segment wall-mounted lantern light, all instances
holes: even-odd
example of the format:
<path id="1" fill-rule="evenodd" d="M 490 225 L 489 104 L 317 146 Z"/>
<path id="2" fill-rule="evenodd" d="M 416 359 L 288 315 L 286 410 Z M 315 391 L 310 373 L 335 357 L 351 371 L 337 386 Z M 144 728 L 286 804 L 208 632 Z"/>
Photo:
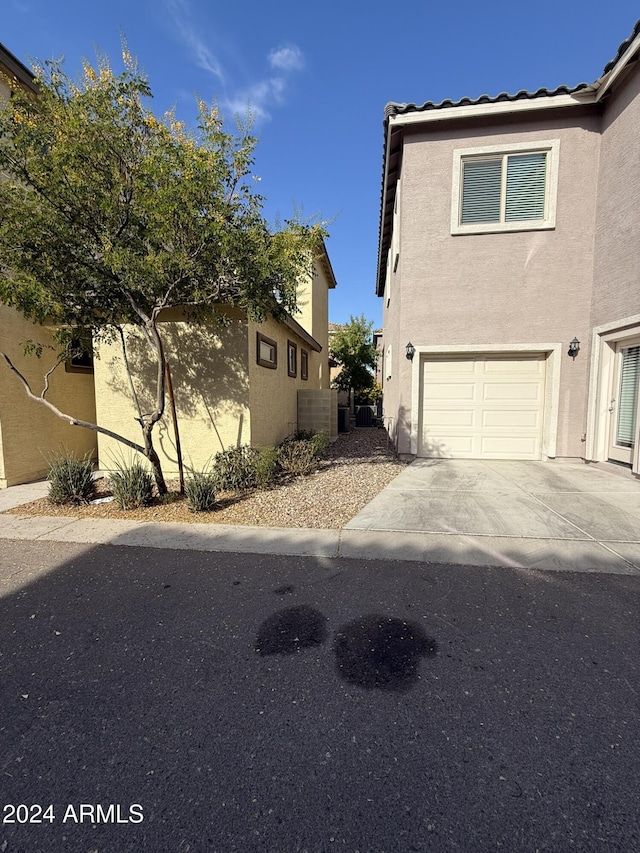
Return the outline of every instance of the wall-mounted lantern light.
<path id="1" fill-rule="evenodd" d="M 568 355 L 574 359 L 577 355 L 580 349 L 580 341 L 575 337 L 569 344 Z"/>
<path id="2" fill-rule="evenodd" d="M 414 345 L 410 342 L 406 344 L 406 355 L 407 359 L 412 361 L 415 354 L 415 349 Z"/>

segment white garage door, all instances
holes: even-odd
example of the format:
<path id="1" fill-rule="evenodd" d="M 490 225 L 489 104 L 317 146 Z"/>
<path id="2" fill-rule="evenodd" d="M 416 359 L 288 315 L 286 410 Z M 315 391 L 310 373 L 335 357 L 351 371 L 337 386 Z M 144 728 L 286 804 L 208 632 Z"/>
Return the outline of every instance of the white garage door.
<path id="1" fill-rule="evenodd" d="M 496 459 L 541 459 L 541 450 L 545 381 L 545 354 L 481 355 L 453 357 L 425 357 L 422 366 L 421 411 L 418 455 L 424 457 Z"/>

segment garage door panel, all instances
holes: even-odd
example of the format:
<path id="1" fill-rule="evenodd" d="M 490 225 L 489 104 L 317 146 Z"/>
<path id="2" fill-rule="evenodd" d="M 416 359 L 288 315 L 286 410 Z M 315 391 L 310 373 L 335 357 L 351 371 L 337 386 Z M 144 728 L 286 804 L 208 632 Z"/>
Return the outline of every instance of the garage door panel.
<path id="1" fill-rule="evenodd" d="M 446 441 L 441 440 L 435 436 L 426 435 L 426 440 L 432 451 L 430 455 L 434 456 L 448 458 L 474 458 L 476 451 L 476 441 L 473 436 L 465 435 L 448 435 Z"/>
<path id="2" fill-rule="evenodd" d="M 430 392 L 429 397 L 430 401 L 437 401 L 446 400 L 444 401 L 459 400 L 469 401 L 475 399 L 477 392 L 477 387 L 475 383 L 439 383 L 435 382 L 430 384 Z"/>
<path id="3" fill-rule="evenodd" d="M 471 458 L 538 459 L 541 455 L 545 380 L 545 356 L 541 354 L 509 355 L 480 355 L 427 359 L 422 364 L 421 416 L 418 455 L 430 457 Z"/>
<path id="4" fill-rule="evenodd" d="M 432 427 L 450 427 L 454 428 L 463 427 L 472 427 L 476 425 L 477 417 L 477 413 L 471 410 L 466 409 L 454 410 L 437 410 L 431 409 L 429 412 L 429 422 Z"/>
<path id="5" fill-rule="evenodd" d="M 485 375 L 489 375 L 498 374 L 507 376 L 516 374 L 524 377 L 529 376 L 539 376 L 544 373 L 544 360 L 536 360 L 529 358 L 514 359 L 492 358 L 482 362 L 482 370 Z"/>
<path id="6" fill-rule="evenodd" d="M 456 359 L 434 359 L 429 362 L 430 374 L 434 376 L 443 375 L 449 376 L 452 375 L 467 375 L 476 373 L 476 367 L 475 363 L 464 360 Z"/>
<path id="7" fill-rule="evenodd" d="M 488 402 L 495 400 L 507 400 L 511 403 L 539 401 L 541 397 L 541 390 L 540 383 L 520 382 L 505 382 L 501 383 L 485 382 L 483 385 L 483 398 Z"/>
<path id="8" fill-rule="evenodd" d="M 495 428 L 509 431 L 512 427 L 538 430 L 541 424 L 541 413 L 536 410 L 515 410 L 496 409 L 492 410 L 486 410 L 481 413 L 481 424 L 483 428 Z"/>

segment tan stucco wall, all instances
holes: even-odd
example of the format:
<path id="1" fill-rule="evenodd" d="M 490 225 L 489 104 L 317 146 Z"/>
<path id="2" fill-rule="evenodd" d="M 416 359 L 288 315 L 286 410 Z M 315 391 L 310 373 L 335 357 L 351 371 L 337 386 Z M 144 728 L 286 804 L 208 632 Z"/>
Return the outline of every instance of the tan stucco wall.
<path id="1" fill-rule="evenodd" d="M 70 425 L 42 406 L 28 398 L 21 383 L 8 369 L 3 360 L 0 364 L 0 488 L 44 478 L 47 474 L 51 457 L 67 449 L 81 457 L 87 454 L 96 455 L 96 437 L 94 432 Z M 48 345 L 52 340 L 46 329 L 34 326 L 12 309 L 0 305 L 0 350 L 5 351 L 14 364 L 26 377 L 35 393 L 41 394 L 45 372 L 55 363 L 54 351 L 45 349 L 41 358 L 23 355 L 23 343 L 30 339 Z M 92 374 L 82 373 L 66 373 L 64 366 L 59 366 L 51 377 L 47 398 L 67 414 L 89 421 L 95 421 L 95 409 Z"/>
<path id="2" fill-rule="evenodd" d="M 328 363 L 328 343 L 329 339 L 328 330 L 328 321 L 329 281 L 320 262 L 316 262 L 313 276 L 304 280 L 299 283 L 297 295 L 297 305 L 298 311 L 293 315 L 295 320 L 322 346 L 322 351 L 316 361 L 320 387 L 329 388 L 331 379 Z"/>
<path id="3" fill-rule="evenodd" d="M 594 282 L 591 319 L 594 326 L 609 323 L 640 313 L 640 207 L 638 200 L 640 193 L 640 158 L 638 154 L 638 129 L 640 125 L 640 74 L 635 68 L 607 104 L 603 122 L 599 176 L 595 247 Z"/>
<path id="4" fill-rule="evenodd" d="M 246 321 L 240 312 L 229 310 L 227 326 L 196 327 L 186 322 L 178 312 L 167 313 L 162 319 L 160 330 L 171 370 L 184 465 L 201 470 L 218 451 L 250 441 L 251 427 L 248 403 Z M 137 442 L 141 442 L 141 432 L 135 417 L 137 413 L 127 381 L 123 363 L 121 344 L 101 346 L 96 364 L 96 392 L 98 416 L 102 425 Z M 155 386 L 155 364 L 151 361 L 147 347 L 135 330 L 128 330 L 127 351 L 143 411 L 152 411 Z M 154 430 L 154 445 L 159 454 L 165 476 L 175 476 L 178 470 L 173 427 L 167 398 L 165 414 Z M 105 470 L 113 469 L 113 458 L 128 461 L 132 455 L 129 450 L 108 437 L 99 436 L 99 465 Z"/>
<path id="5" fill-rule="evenodd" d="M 251 433 L 251 444 L 258 446 L 270 446 L 278 443 L 297 429 L 297 393 L 299 389 L 321 388 L 321 374 L 326 352 L 316 353 L 288 327 L 270 319 L 261 324 L 250 321 L 248 334 L 249 356 L 250 407 L 252 412 Z M 257 330 L 277 343 L 277 369 L 269 369 L 256 363 L 256 334 Z M 292 340 L 297 346 L 297 377 L 289 377 L 287 367 L 287 340 Z M 300 348 L 306 349 L 309 354 L 309 380 L 302 380 L 300 374 Z"/>
<path id="6" fill-rule="evenodd" d="M 561 456 L 581 456 L 586 406 L 586 374 L 588 362 L 589 319 L 599 142 L 599 116 L 584 115 L 576 119 L 575 109 L 568 118 L 532 119 L 531 124 L 488 125 L 474 131 L 457 123 L 425 134 L 417 129 L 406 134 L 403 158 L 400 207 L 401 246 L 399 264 L 392 283 L 390 305 L 384 309 L 384 346 L 393 345 L 392 380 L 385 379 L 384 413 L 397 419 L 399 453 L 410 453 L 409 438 L 412 419 L 418 415 L 411 411 L 411 365 L 403 353 L 408 339 L 416 346 L 502 344 L 507 343 L 568 342 L 576 335 L 583 343 L 580 358 L 562 363 L 557 454 Z M 451 236 L 453 149 L 527 142 L 560 139 L 556 226 L 555 230 Z"/>

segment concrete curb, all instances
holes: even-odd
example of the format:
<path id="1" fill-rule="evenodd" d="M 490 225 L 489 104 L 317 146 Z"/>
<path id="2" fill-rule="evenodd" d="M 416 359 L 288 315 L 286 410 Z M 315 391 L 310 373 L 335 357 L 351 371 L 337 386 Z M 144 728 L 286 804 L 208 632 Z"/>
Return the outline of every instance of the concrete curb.
<path id="1" fill-rule="evenodd" d="M 275 528 L 205 524 L 186 524 L 98 519 L 78 519 L 73 517 L 25 516 L 9 514 L 0 517 L 0 539 L 49 542 L 69 542 L 86 545 L 113 545 L 175 550 L 194 550 L 206 552 L 247 553 L 289 556 L 381 560 L 401 560 L 448 564 L 488 566 L 532 570 L 594 572 L 638 575 L 640 567 L 623 555 L 623 544 L 506 537 L 488 537 L 343 529 Z"/>
<path id="2" fill-rule="evenodd" d="M 636 542 L 614 541 L 599 541 L 587 535 L 572 539 L 467 534 L 433 533 L 417 531 L 363 529 L 354 519 L 344 529 L 284 528 L 196 523 L 144 522 L 124 520 L 2 514 L 0 518 L 0 539 L 51 542 L 70 542 L 85 545 L 110 545 L 210 552 L 245 553 L 291 556 L 375 560 L 400 560 L 459 565 L 491 566 L 525 570 L 534 570 L 638 574 L 640 570 L 640 547 Z M 41 482 L 0 490 L 0 513 L 46 495 L 48 483 Z"/>

